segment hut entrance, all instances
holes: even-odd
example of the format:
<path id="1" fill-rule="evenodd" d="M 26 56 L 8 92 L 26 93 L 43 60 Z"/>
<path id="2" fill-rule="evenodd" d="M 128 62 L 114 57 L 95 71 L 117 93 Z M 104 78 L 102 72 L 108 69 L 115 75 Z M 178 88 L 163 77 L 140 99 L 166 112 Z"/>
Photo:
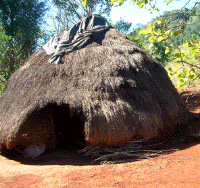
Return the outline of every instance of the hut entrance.
<path id="1" fill-rule="evenodd" d="M 51 153 L 55 151 L 55 150 L 60 151 L 66 150 L 75 151 L 79 150 L 84 148 L 86 143 L 85 144 L 84 123 L 83 116 L 79 113 L 71 110 L 68 105 L 49 104 L 43 108 L 36 110 L 32 113 L 29 116 L 22 126 L 21 126 L 19 131 L 18 138 L 16 141 L 16 145 L 15 150 L 21 153 L 28 154 L 29 156 L 36 157 L 40 155 L 44 152 Z"/>
<path id="2" fill-rule="evenodd" d="M 84 124 L 85 122 L 81 119 L 81 115 L 76 113 L 72 110 L 66 105 L 61 105 L 59 106 L 54 104 L 52 113 L 53 117 L 53 121 L 55 138 L 55 148 L 58 149 L 76 150 L 81 149 L 85 146 Z"/>

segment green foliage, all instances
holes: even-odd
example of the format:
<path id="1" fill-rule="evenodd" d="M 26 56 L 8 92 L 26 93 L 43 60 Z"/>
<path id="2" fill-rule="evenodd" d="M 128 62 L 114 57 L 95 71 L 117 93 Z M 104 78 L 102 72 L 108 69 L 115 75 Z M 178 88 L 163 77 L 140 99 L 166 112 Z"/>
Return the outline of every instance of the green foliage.
<path id="1" fill-rule="evenodd" d="M 37 40 L 40 36 L 40 28 L 45 10 L 45 6 L 44 2 L 37 0 L 1 0 L 0 9 L 0 93 L 3 91 L 6 81 L 13 72 L 34 52 L 37 46 Z"/>
<path id="2" fill-rule="evenodd" d="M 138 28 L 132 31 L 132 32 L 127 35 L 129 39 L 130 40 L 134 42 L 141 47 L 141 48 L 146 49 L 148 45 L 148 41 L 145 36 L 146 35 L 143 35 L 139 34 L 140 30 L 140 28 Z"/>
<path id="3" fill-rule="evenodd" d="M 0 17 L 3 29 L 4 27 L 6 34 L 6 35 L 10 36 L 15 37 L 15 40 L 17 40 L 21 42 L 35 42 L 34 39 L 38 37 L 37 36 L 40 30 L 39 25 L 39 24 L 42 20 L 42 15 L 43 17 L 45 9 L 44 5 L 45 6 L 44 2 L 37 0 L 1 0 L 0 9 Z M 30 41 L 26 40 L 30 39 Z"/>
<path id="4" fill-rule="evenodd" d="M 190 86 L 194 81 L 196 81 L 200 80 L 200 41 L 193 38 L 189 41 L 187 41 L 181 46 L 180 47 L 181 50 L 176 50 L 173 55 L 172 62 L 175 66 L 175 70 L 170 67 L 169 68 L 169 74 L 171 77 L 172 79 L 175 75 L 178 79 L 177 86 L 181 89 L 186 85 Z"/>
<path id="5" fill-rule="evenodd" d="M 177 87 L 180 89 L 187 85 L 189 86 L 200 78 L 200 47 L 199 43 L 200 39 L 200 21 L 199 23 L 200 15 L 200 6 L 194 6 L 191 10 L 187 9 L 183 9 L 182 12 L 179 10 L 164 13 L 161 17 L 153 20 L 147 25 L 142 28 L 136 33 L 132 32 L 132 36 L 129 35 L 129 38 L 133 41 L 139 43 L 139 45 L 146 49 L 149 53 L 163 65 L 165 66 L 169 61 L 172 66 L 168 67 L 168 72 L 171 79 L 175 78 L 178 79 L 177 83 Z M 146 41 L 144 41 L 141 35 L 145 37 Z"/>
<path id="6" fill-rule="evenodd" d="M 130 23 L 126 21 L 121 18 L 120 19 L 120 20 L 116 22 L 115 27 L 115 28 L 124 33 L 127 33 L 129 30 L 132 24 L 133 23 Z"/>
<path id="7" fill-rule="evenodd" d="M 4 31 L 2 26 L 0 26 L 0 55 L 1 53 L 0 58 L 0 63 L 1 61 L 0 68 L 0 96 L 3 91 L 5 86 L 6 80 L 8 77 L 8 71 L 5 65 L 5 63 L 7 60 L 7 52 L 9 49 L 9 42 L 12 38 L 12 37 L 5 35 L 5 31 Z"/>
<path id="8" fill-rule="evenodd" d="M 84 8 L 85 7 L 87 3 L 87 0 L 82 0 L 82 4 Z"/>
<path id="9" fill-rule="evenodd" d="M 166 21 L 161 19 L 162 20 L 156 20 L 152 23 L 149 23 L 146 29 L 142 30 L 140 30 L 138 34 L 140 36 L 142 35 L 149 41 L 145 46 L 141 45 L 145 48 L 148 48 L 149 53 L 164 66 L 165 66 L 166 62 L 168 62 L 170 58 L 171 51 L 171 47 L 170 43 L 166 40 L 170 34 L 171 35 L 173 34 L 171 33 L 165 32 L 166 30 Z M 135 40 L 134 42 L 136 42 Z"/>
<path id="10" fill-rule="evenodd" d="M 158 11 L 161 9 L 157 7 L 156 8 L 157 0 L 129 0 L 131 3 L 132 1 L 132 3 L 137 5 L 139 9 L 144 8 L 144 7 L 147 8 L 146 4 L 147 6 L 149 3 L 150 7 L 148 10 L 152 13 L 154 10 Z M 116 2 L 118 6 L 120 6 L 127 0 L 110 0 L 111 4 L 116 4 Z M 87 2 L 90 0 L 82 0 L 82 4 L 84 8 L 87 4 Z M 168 5 L 175 0 L 164 0 L 166 1 L 162 1 L 164 2 Z"/>

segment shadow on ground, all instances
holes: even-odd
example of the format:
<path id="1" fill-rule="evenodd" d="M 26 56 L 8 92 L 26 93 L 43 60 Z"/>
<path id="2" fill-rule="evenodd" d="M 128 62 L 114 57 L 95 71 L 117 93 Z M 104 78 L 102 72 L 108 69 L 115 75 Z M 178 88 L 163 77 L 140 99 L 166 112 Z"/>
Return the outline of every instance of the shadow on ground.
<path id="1" fill-rule="evenodd" d="M 17 152 L 3 152 L 2 155 L 11 160 L 14 160 L 27 165 L 67 165 L 80 166 L 95 165 L 99 165 L 103 163 L 121 163 L 132 162 L 144 159 L 152 158 L 157 156 L 164 155 L 189 148 L 196 145 L 200 143 L 200 138 L 197 138 L 189 136 L 185 136 L 177 135 L 178 136 L 172 137 L 164 142 L 156 140 L 152 140 L 141 144 L 135 147 L 135 145 L 131 148 L 130 144 L 127 148 L 125 146 L 108 148 L 103 147 L 98 149 L 94 151 L 95 156 L 91 157 L 85 156 L 77 151 L 70 150 L 56 150 L 50 153 L 45 153 L 40 156 L 35 158 L 36 159 L 26 157 L 22 154 Z"/>

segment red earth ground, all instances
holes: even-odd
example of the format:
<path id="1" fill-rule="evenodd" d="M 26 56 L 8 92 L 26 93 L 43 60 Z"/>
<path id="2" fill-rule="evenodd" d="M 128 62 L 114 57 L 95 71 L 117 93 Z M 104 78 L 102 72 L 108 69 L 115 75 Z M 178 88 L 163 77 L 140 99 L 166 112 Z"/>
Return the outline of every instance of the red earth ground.
<path id="1" fill-rule="evenodd" d="M 24 158 L 20 162 L 0 155 L 0 188 L 23 188 L 27 187 L 36 188 L 61 188 L 83 188 L 114 187 L 127 188 L 142 187 L 154 188 L 156 187 L 163 188 L 169 187 L 200 188 L 200 139 L 189 139 L 180 143 L 183 145 L 177 146 L 178 151 L 168 154 L 144 160 L 117 164 L 105 164 L 93 163 L 93 159 L 76 154 L 70 153 L 63 153 L 59 152 L 49 155 L 40 156 L 40 161 L 35 161 L 31 159 Z M 187 105 L 191 112 L 200 113 L 200 91 L 196 96 L 189 99 Z M 200 122 L 196 121 L 195 124 L 200 127 Z M 186 99 L 186 95 L 182 94 L 184 99 Z"/>

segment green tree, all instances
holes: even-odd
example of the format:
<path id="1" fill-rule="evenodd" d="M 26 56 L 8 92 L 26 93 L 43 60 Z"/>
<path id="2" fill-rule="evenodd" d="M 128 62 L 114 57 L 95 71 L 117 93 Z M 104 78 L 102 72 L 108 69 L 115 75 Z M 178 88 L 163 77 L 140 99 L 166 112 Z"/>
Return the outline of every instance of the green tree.
<path id="1" fill-rule="evenodd" d="M 0 31 L 1 35 L 0 46 L 1 55 L 0 56 L 0 66 L 1 80 L 7 80 L 12 73 L 34 52 L 37 46 L 37 41 L 40 36 L 40 26 L 43 20 L 43 16 L 45 12 L 45 3 L 41 1 L 37 0 L 1 0 L 0 7 Z"/>
<path id="2" fill-rule="evenodd" d="M 129 0 L 131 2 L 134 4 L 136 4 L 138 7 L 140 9 L 144 7 L 146 8 L 146 5 L 148 5 L 151 7 L 148 9 L 151 13 L 155 10 L 157 11 L 161 10 L 157 7 L 156 8 L 157 0 Z M 120 6 L 126 1 L 128 0 L 125 0 L 110 0 L 111 4 L 118 4 L 116 5 Z M 175 0 L 163 0 L 163 3 L 164 1 L 167 5 L 174 1 Z M 89 0 L 82 0 L 83 7 L 86 6 Z"/>
<path id="3" fill-rule="evenodd" d="M 81 1 L 83 0 L 53 0 L 53 3 L 56 8 L 57 6 L 56 18 L 58 27 L 56 28 L 57 32 L 59 32 L 69 28 L 75 24 L 80 21 L 85 17 L 92 14 L 92 13 L 97 14 L 99 14 L 105 16 L 109 16 L 110 14 L 111 8 L 112 6 L 109 0 L 88 0 L 86 5 L 84 7 L 81 5 L 85 3 Z"/>
<path id="4" fill-rule="evenodd" d="M 187 9 L 184 7 L 181 8 L 181 10 L 172 11 L 172 13 L 165 13 L 162 19 L 158 19 L 153 22 L 155 23 L 149 23 L 148 27 L 144 30 L 142 30 L 138 33 L 145 35 L 148 39 L 150 43 L 154 45 L 154 49 L 157 55 L 159 51 L 162 55 L 159 60 L 158 58 L 155 58 L 162 62 L 162 60 L 168 60 L 164 58 L 170 56 L 169 59 L 173 65 L 173 69 L 171 65 L 168 70 L 171 78 L 175 77 L 178 79 L 177 86 L 180 89 L 186 86 L 191 86 L 194 82 L 199 80 L 200 76 L 200 56 L 199 52 L 200 50 L 199 41 L 200 37 L 199 26 L 200 14 L 198 13 L 200 9 L 199 3 L 194 3 L 194 5 L 191 9 Z M 161 44 L 162 48 L 159 48 Z"/>
<path id="5" fill-rule="evenodd" d="M 140 30 L 138 34 L 139 36 L 143 35 L 146 39 L 146 45 L 144 48 L 157 60 L 164 66 L 166 65 L 166 64 L 170 59 L 171 54 L 172 50 L 168 50 L 171 49 L 171 44 L 167 39 L 166 41 L 166 36 L 162 34 L 166 31 L 167 26 L 166 25 L 166 21 L 161 19 L 157 19 L 149 23 L 145 30 Z"/>
<path id="6" fill-rule="evenodd" d="M 135 29 L 129 33 L 127 35 L 129 39 L 130 40 L 134 42 L 142 48 L 147 50 L 149 45 L 148 41 L 144 35 L 140 35 L 139 33 L 141 29 L 142 28 L 139 28 Z"/>
<path id="7" fill-rule="evenodd" d="M 0 55 L 1 53 L 0 58 L 0 95 L 1 93 L 4 89 L 6 81 L 6 80 L 8 77 L 8 71 L 7 66 L 3 63 L 7 62 L 8 58 L 7 60 L 8 56 L 7 56 L 9 49 L 9 42 L 11 39 L 11 37 L 7 36 L 4 31 L 2 26 L 0 26 Z"/>
<path id="8" fill-rule="evenodd" d="M 120 20 L 116 22 L 115 27 L 115 28 L 124 33 L 126 33 L 130 30 L 132 23 L 128 23 L 130 22 L 123 20 L 125 19 L 120 18 Z"/>

